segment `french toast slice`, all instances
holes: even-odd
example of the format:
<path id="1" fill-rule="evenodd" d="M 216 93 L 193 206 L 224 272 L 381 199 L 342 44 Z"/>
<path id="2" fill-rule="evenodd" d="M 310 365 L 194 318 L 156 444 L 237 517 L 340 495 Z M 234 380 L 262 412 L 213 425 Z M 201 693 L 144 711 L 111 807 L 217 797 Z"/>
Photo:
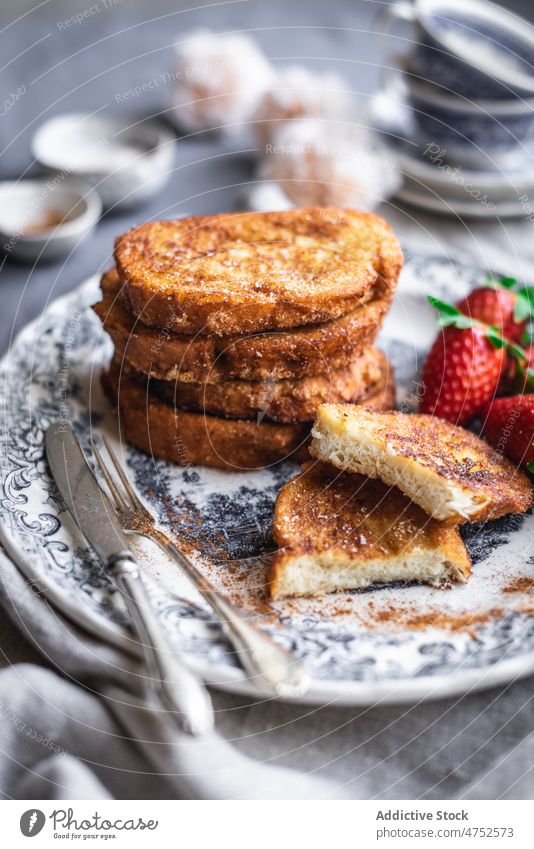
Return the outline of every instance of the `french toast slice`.
<path id="1" fill-rule="evenodd" d="M 294 379 L 345 367 L 372 345 L 389 307 L 389 298 L 383 298 L 371 301 L 345 316 L 322 324 L 283 331 L 275 331 L 235 337 L 183 336 L 167 330 L 159 330 L 146 326 L 128 311 L 121 292 L 121 283 L 115 268 L 102 275 L 103 300 L 92 306 L 113 340 L 118 356 L 136 369 L 164 380 L 216 384 L 223 380 L 234 379 L 273 380 Z"/>
<path id="2" fill-rule="evenodd" d="M 322 375 L 291 380 L 265 381 L 230 380 L 216 384 L 204 384 L 175 381 L 166 381 L 150 378 L 150 389 L 162 399 L 180 408 L 199 411 L 223 417 L 273 421 L 288 424 L 313 421 L 318 406 L 324 402 L 352 402 L 365 403 L 367 398 L 382 393 L 394 394 L 393 372 L 385 355 L 376 348 L 371 348 L 347 367 Z M 144 376 L 116 358 L 117 365 L 128 375 L 139 381 Z"/>
<path id="3" fill-rule="evenodd" d="M 282 487 L 276 502 L 272 535 L 280 548 L 274 556 L 268 576 L 268 594 L 274 599 L 296 596 L 312 596 L 335 591 L 359 589 L 376 584 L 418 581 L 437 586 L 455 581 L 464 583 L 470 575 L 470 558 L 457 529 L 434 520 L 396 488 L 364 476 L 340 471 L 327 464 L 314 461 L 305 464 L 299 474 Z"/>
<path id="4" fill-rule="evenodd" d="M 136 227 L 118 238 L 115 247 L 115 260 L 132 312 L 148 325 L 185 334 L 228 335 L 321 323 L 342 316 L 371 299 L 392 296 L 403 261 L 399 244 L 388 224 L 376 214 L 329 208 L 264 213 L 256 212 L 224 214 L 151 222 Z"/>
<path id="5" fill-rule="evenodd" d="M 532 488 L 528 478 L 509 461 L 482 439 L 470 432 L 441 419 L 425 414 L 407 414 L 399 412 L 378 413 L 354 406 L 326 404 L 319 407 L 312 433 L 313 437 L 310 451 L 313 456 L 338 468 L 380 479 L 389 485 L 396 486 L 435 519 L 456 523 L 486 520 L 508 514 L 526 512 L 532 504 Z"/>
<path id="6" fill-rule="evenodd" d="M 133 445 L 149 455 L 181 465 L 201 465 L 233 471 L 242 471 L 262 468 L 287 459 L 297 462 L 308 459 L 311 422 L 285 424 L 263 421 L 224 418 L 203 413 L 183 410 L 160 398 L 147 384 L 146 378 L 141 384 L 127 374 L 123 376 L 116 362 L 112 362 L 110 369 L 102 375 L 103 386 L 113 405 L 118 407 L 121 428 L 127 440 Z M 382 390 L 364 400 L 366 404 L 377 409 L 389 409 L 394 403 L 394 385 L 391 379 Z"/>

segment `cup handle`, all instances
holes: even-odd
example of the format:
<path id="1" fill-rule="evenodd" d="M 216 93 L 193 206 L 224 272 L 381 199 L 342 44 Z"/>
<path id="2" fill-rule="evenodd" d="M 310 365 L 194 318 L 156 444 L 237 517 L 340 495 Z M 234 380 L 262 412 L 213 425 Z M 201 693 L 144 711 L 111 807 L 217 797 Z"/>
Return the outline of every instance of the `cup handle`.
<path id="1" fill-rule="evenodd" d="M 399 54 L 394 54 L 390 48 L 390 37 L 393 26 L 400 21 L 414 23 L 416 19 L 416 11 L 413 4 L 404 0 L 397 0 L 399 1 L 385 7 L 375 18 L 375 37 L 377 40 L 377 47 L 384 55 L 394 60 L 399 58 Z"/>

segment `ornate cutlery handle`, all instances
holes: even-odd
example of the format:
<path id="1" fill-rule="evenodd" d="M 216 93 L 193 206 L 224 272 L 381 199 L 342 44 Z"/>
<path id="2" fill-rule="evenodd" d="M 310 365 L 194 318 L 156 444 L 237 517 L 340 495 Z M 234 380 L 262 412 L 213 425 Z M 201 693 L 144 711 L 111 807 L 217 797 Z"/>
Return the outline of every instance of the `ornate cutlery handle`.
<path id="1" fill-rule="evenodd" d="M 224 597 L 201 573 L 187 556 L 159 529 L 153 528 L 148 535 L 164 550 L 171 555 L 219 616 L 220 623 L 225 634 L 231 642 L 241 663 L 251 679 L 270 694 L 289 697 L 302 695 L 309 687 L 309 677 L 302 664 L 283 648 L 279 646 L 248 617 Z"/>
<path id="2" fill-rule="evenodd" d="M 110 570 L 121 590 L 129 611 L 135 631 L 140 640 L 148 672 L 166 707 L 173 711 L 178 711 L 184 730 L 193 735 L 199 735 L 212 730 L 214 722 L 212 705 L 207 689 L 178 657 L 170 651 L 149 599 L 136 562 L 127 551 L 108 565 Z"/>

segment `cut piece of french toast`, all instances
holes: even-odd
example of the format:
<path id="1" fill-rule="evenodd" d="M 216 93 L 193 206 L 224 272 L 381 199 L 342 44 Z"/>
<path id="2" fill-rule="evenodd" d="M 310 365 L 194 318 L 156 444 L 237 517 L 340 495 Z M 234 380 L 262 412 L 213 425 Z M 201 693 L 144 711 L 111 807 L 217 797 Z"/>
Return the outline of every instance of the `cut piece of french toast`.
<path id="1" fill-rule="evenodd" d="M 201 465 L 233 471 L 241 471 L 262 468 L 287 459 L 298 463 L 308 459 L 311 421 L 289 424 L 251 420 L 226 418 L 182 409 L 160 397 L 145 377 L 142 382 L 135 381 L 127 371 L 123 374 L 117 363 L 112 361 L 110 369 L 102 375 L 103 386 L 112 403 L 118 407 L 121 430 L 129 442 L 147 454 L 182 465 Z M 391 380 L 387 386 L 365 399 L 365 404 L 387 410 L 394 402 L 394 386 Z"/>
<path id="2" fill-rule="evenodd" d="M 396 486 L 435 519 L 454 523 L 485 520 L 516 512 L 525 512 L 532 504 L 532 487 L 526 476 L 481 438 L 466 430 L 430 415 L 395 412 L 380 413 L 355 406 L 326 404 L 319 407 L 312 433 L 313 438 L 310 452 L 313 456 L 338 468 L 380 479 L 389 485 Z"/>
<path id="3" fill-rule="evenodd" d="M 457 529 L 434 520 L 396 488 L 364 476 L 340 471 L 325 463 L 313 461 L 304 464 L 301 472 L 281 489 L 276 502 L 272 535 L 280 549 L 274 555 L 268 578 L 268 593 L 274 600 L 295 596 L 312 596 L 335 591 L 359 589 L 376 584 L 419 581 L 437 586 L 455 581 L 465 582 L 470 574 L 470 558 Z"/>
<path id="4" fill-rule="evenodd" d="M 216 384 L 203 384 L 150 378 L 151 391 L 163 399 L 179 408 L 200 411 L 223 417 L 272 421 L 289 424 L 314 421 L 317 408 L 323 402 L 349 402 L 366 403 L 366 399 L 382 394 L 391 401 L 390 407 L 395 408 L 393 371 L 385 355 L 377 349 L 371 347 L 368 351 L 345 368 L 328 372 L 322 375 L 297 379 L 255 381 L 245 380 L 229 380 Z M 144 377 L 116 356 L 115 361 L 124 374 L 130 375 L 139 381 Z"/>
<path id="5" fill-rule="evenodd" d="M 329 208 L 264 213 L 256 212 L 224 214 L 151 222 L 138 226 L 116 239 L 115 260 L 132 312 L 146 324 L 187 334 L 228 335 L 321 323 L 344 315 L 369 300 L 392 296 L 402 264 L 402 251 L 389 225 L 376 214 Z"/>
<path id="6" fill-rule="evenodd" d="M 117 271 L 112 269 L 103 275 L 101 283 L 104 298 L 93 307 L 113 341 L 118 355 L 138 370 L 164 380 L 214 384 L 230 379 L 272 380 L 291 379 L 320 374 L 330 369 L 338 369 L 346 366 L 373 344 L 389 306 L 389 298 L 373 300 L 342 317 L 322 324 L 292 329 L 258 333 L 242 336 L 183 336 L 166 329 L 160 330 L 146 326 L 129 311 Z"/>

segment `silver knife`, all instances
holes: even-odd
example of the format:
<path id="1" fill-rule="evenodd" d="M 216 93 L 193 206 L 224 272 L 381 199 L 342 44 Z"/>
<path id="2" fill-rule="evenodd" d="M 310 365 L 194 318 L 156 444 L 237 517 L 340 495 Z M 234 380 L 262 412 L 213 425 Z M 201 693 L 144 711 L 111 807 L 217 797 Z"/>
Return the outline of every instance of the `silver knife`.
<path id="1" fill-rule="evenodd" d="M 109 499 L 98 483 L 90 467 L 85 454 L 69 424 L 54 422 L 47 430 L 45 437 L 46 454 L 55 481 L 74 520 L 104 566 L 114 578 L 128 607 L 134 629 L 141 645 L 149 676 L 166 707 L 173 711 L 178 711 L 183 728 L 190 734 L 198 735 L 213 729 L 213 709 L 207 689 L 177 655 L 171 652 L 150 602 L 136 561 Z"/>

